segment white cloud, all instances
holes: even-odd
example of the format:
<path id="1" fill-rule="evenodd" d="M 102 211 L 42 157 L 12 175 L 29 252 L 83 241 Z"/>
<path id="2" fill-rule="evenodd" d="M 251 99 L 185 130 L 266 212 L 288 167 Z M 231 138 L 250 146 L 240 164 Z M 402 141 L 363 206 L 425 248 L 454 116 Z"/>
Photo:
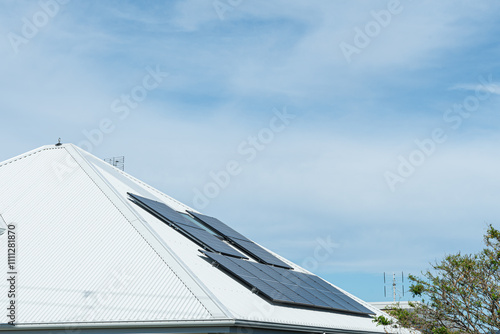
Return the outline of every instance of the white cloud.
<path id="1" fill-rule="evenodd" d="M 488 84 L 458 84 L 451 87 L 450 90 L 454 90 L 477 91 L 485 92 L 493 94 L 500 95 L 500 83 L 492 83 Z"/>
<path id="2" fill-rule="evenodd" d="M 132 3 L 109 4 L 72 2 L 16 56 L 5 38 L 0 44 L 2 78 L 0 82 L 2 117 L 0 161 L 58 139 L 76 144 L 85 139 L 81 131 L 96 128 L 103 117 L 112 119 L 116 127 L 93 152 L 100 157 L 126 155 L 126 171 L 188 204 L 192 204 L 193 190 L 210 180 L 209 172 L 222 169 L 230 159 L 242 159 L 237 152 L 238 144 L 268 125 L 273 108 L 286 106 L 298 116 L 284 132 L 279 134 L 207 208 L 206 213 L 216 215 L 262 244 L 299 262 L 313 253 L 318 236 L 330 236 L 338 248 L 322 268 L 325 272 L 373 271 L 422 267 L 446 252 L 475 249 L 480 243 L 485 221 L 498 224 L 497 181 L 498 103 L 493 98 L 483 104 L 418 171 L 392 194 L 385 183 L 383 173 L 397 165 L 397 157 L 414 149 L 413 139 L 426 137 L 435 126 L 443 126 L 442 116 L 446 109 L 463 100 L 456 93 L 475 90 L 474 77 L 491 73 L 496 79 L 496 52 L 487 46 L 499 44 L 495 24 L 499 5 L 449 1 L 402 2 L 405 9 L 348 65 L 340 50 L 339 42 L 353 40 L 355 26 L 364 27 L 373 17 L 369 12 L 387 7 L 387 1 L 360 2 L 304 1 L 243 1 L 221 21 L 209 1 L 190 1 L 149 7 Z M 120 120 L 109 109 L 110 103 L 142 80 L 146 66 L 158 65 L 171 74 L 127 119 Z M 22 17 L 32 15 L 36 3 L 4 1 L 0 17 L 0 32 L 19 31 Z M 500 82 L 494 81 L 480 89 L 500 94 Z"/>

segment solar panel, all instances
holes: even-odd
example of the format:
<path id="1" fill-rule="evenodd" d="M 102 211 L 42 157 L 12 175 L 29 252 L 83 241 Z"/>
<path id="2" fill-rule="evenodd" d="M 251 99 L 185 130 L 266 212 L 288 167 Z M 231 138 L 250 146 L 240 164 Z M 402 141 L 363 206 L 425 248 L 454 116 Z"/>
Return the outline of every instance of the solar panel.
<path id="1" fill-rule="evenodd" d="M 236 257 L 248 259 L 244 255 L 240 253 L 213 235 L 204 230 L 183 225 L 177 225 L 177 227 L 196 240 L 202 245 L 209 249 L 219 253 Z"/>
<path id="2" fill-rule="evenodd" d="M 246 252 L 259 261 L 265 263 L 288 269 L 292 269 L 292 268 L 261 247 L 256 244 L 227 225 L 216 218 L 204 215 L 197 212 L 187 211 L 205 225 L 220 234 L 224 236 L 237 246 L 240 249 Z"/>
<path id="3" fill-rule="evenodd" d="M 318 277 L 313 275 L 309 275 L 311 279 L 328 288 L 328 292 L 327 295 L 331 298 L 337 302 L 345 305 L 345 307 L 351 307 L 357 310 L 362 313 L 373 313 L 369 309 L 365 307 L 330 284 Z"/>
<path id="4" fill-rule="evenodd" d="M 252 267 L 257 272 L 262 271 L 262 279 L 271 280 L 270 285 L 279 291 L 292 295 L 295 302 L 299 304 L 329 308 L 330 305 L 321 300 L 302 287 L 283 276 L 276 270 L 277 268 L 262 264 L 255 263 L 248 261 L 239 261 L 240 263 L 244 263 L 248 266 Z"/>
<path id="5" fill-rule="evenodd" d="M 269 285 L 281 294 L 287 296 L 292 302 L 300 304 L 308 305 L 312 304 L 310 301 L 303 297 L 288 286 L 278 281 L 271 276 L 260 270 L 256 267 L 257 263 L 236 259 L 230 259 L 235 263 L 247 271 L 252 273 L 258 278 L 259 278 Z M 266 267 L 273 268 L 268 266 Z"/>
<path id="6" fill-rule="evenodd" d="M 292 269 L 291 267 L 264 249 L 253 242 L 249 241 L 244 241 L 239 239 L 233 238 L 229 239 L 239 248 L 243 250 L 259 261 L 264 263 L 273 265 L 281 267 L 287 269 Z"/>
<path id="7" fill-rule="evenodd" d="M 296 277 L 302 281 L 306 284 L 311 287 L 310 289 L 316 291 L 315 295 L 319 298 L 328 302 L 325 298 L 326 296 L 329 300 L 329 304 L 333 306 L 333 307 L 337 307 L 337 305 L 341 305 L 344 309 L 349 310 L 354 312 L 365 313 L 372 313 L 371 311 L 360 304 L 330 284 L 326 282 L 317 276 L 293 271 L 292 275 Z M 288 271 L 284 271 L 282 272 L 288 273 Z"/>
<path id="8" fill-rule="evenodd" d="M 237 262 L 230 258 L 225 257 L 221 255 L 207 252 L 203 252 L 206 256 L 217 262 L 234 276 L 248 285 L 256 289 L 260 293 L 264 295 L 269 299 L 281 302 L 294 302 L 289 297 L 281 293 L 272 287 L 263 280 L 239 265 Z"/>
<path id="9" fill-rule="evenodd" d="M 300 280 L 293 274 L 298 273 L 294 271 L 284 270 L 279 268 L 260 265 L 259 269 L 263 271 L 269 275 L 272 275 L 275 280 L 285 285 L 290 289 L 299 295 L 308 300 L 309 300 L 312 305 L 321 307 L 339 309 L 344 309 L 338 304 L 332 303 L 329 298 L 323 295 Z"/>
<path id="10" fill-rule="evenodd" d="M 323 309 L 342 311 L 360 314 L 372 314 L 374 313 L 316 276 L 253 262 L 239 259 L 226 257 L 222 255 L 206 252 L 202 252 L 208 257 L 221 265 L 225 270 L 269 299 L 274 302 Z"/>
<path id="11" fill-rule="evenodd" d="M 320 289 L 313 287 L 306 283 L 311 281 L 311 279 L 306 277 L 313 275 L 309 275 L 296 272 L 292 272 L 294 278 L 292 280 L 298 284 L 299 284 L 302 290 L 308 292 L 323 303 L 334 309 L 343 309 L 357 312 L 357 310 L 350 307 L 346 307 L 341 303 L 336 300 L 331 298 L 326 292 Z M 290 273 L 288 271 L 284 271 L 283 275 L 289 275 Z M 303 276 L 301 280 L 299 274 Z"/>
<path id="12" fill-rule="evenodd" d="M 220 234 L 225 236 L 242 240 L 249 241 L 246 237 L 242 235 L 233 229 L 216 218 L 204 215 L 197 212 L 187 211 L 192 215 L 198 219 L 203 223 Z"/>
<path id="13" fill-rule="evenodd" d="M 215 236 L 211 234 L 200 226 L 186 218 L 185 218 L 183 214 L 179 213 L 163 203 L 129 193 L 129 194 L 135 201 L 135 203 L 161 220 L 169 224 L 174 226 L 202 247 L 209 250 L 231 256 L 248 259 L 248 258 Z"/>
<path id="14" fill-rule="evenodd" d="M 165 204 L 161 202 L 156 201 L 143 197 L 134 194 L 128 193 L 135 201 L 137 205 L 138 204 L 145 209 L 162 220 L 166 219 L 172 223 L 181 224 L 189 224 L 195 225 L 192 223 L 187 221 L 182 215 Z"/>

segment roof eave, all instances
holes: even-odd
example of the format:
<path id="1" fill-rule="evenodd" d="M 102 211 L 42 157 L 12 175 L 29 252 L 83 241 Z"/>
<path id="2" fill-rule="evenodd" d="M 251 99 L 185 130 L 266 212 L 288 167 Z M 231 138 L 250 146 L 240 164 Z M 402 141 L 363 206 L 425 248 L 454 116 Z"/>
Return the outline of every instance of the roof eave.
<path id="1" fill-rule="evenodd" d="M 134 328 L 139 333 L 157 333 L 160 327 L 163 333 L 168 333 L 179 332 L 180 328 L 185 333 L 242 333 L 238 328 L 251 328 L 254 334 L 261 334 L 278 331 L 301 333 L 364 334 L 380 334 L 380 332 L 366 331 L 359 329 L 326 328 L 320 327 L 288 324 L 264 322 L 258 321 L 227 319 L 220 320 L 178 321 L 118 322 L 70 323 L 32 324 L 25 324 L 12 326 L 8 325 L 4 325 L 0 326 L 0 331 L 14 331 L 27 334 L 48 331 L 52 333 L 66 333 L 70 330 L 84 333 L 97 330 L 109 332 L 119 332 L 120 330 L 127 329 L 127 333 L 135 333 Z"/>

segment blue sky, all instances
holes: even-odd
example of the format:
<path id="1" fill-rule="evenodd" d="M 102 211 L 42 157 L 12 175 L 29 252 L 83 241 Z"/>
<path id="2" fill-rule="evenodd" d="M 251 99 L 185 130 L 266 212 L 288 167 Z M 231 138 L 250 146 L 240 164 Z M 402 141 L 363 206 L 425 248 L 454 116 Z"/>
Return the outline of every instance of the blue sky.
<path id="1" fill-rule="evenodd" d="M 221 0 L 153 1 L 2 1 L 0 5 L 1 106 L 0 161 L 43 145 L 55 143 L 58 137 L 84 147 L 100 158 L 125 155 L 126 171 L 181 201 L 230 224 L 245 235 L 368 301 L 384 300 L 382 272 L 418 273 L 446 254 L 479 250 L 488 223 L 500 227 L 499 188 L 500 66 L 500 4 L 494 1 L 299 1 Z M 195 203 L 199 191 L 206 197 L 201 206 Z M 230 175 L 215 186 L 214 175 Z M 320 247 L 328 243 L 328 252 Z"/>

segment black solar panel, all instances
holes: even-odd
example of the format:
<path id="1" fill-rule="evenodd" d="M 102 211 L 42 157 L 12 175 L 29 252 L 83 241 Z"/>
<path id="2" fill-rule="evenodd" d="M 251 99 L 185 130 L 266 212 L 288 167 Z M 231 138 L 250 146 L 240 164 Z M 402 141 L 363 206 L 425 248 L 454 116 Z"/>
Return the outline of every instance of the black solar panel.
<path id="1" fill-rule="evenodd" d="M 190 224 L 194 225 L 194 224 L 186 220 L 182 215 L 165 204 L 161 202 L 156 201 L 143 197 L 134 194 L 128 193 L 135 201 L 137 203 L 142 207 L 154 215 L 163 220 L 166 219 L 172 223 L 181 224 Z"/>
<path id="2" fill-rule="evenodd" d="M 284 295 L 291 301 L 295 303 L 307 305 L 312 303 L 295 292 L 295 291 L 286 285 L 278 281 L 271 276 L 260 270 L 256 267 L 257 263 L 235 259 L 231 259 L 234 263 L 238 265 L 242 268 L 251 273 L 276 290 L 279 294 Z M 268 266 L 266 267 L 273 268 Z"/>
<path id="3" fill-rule="evenodd" d="M 229 258 L 222 255 L 206 252 L 203 253 L 207 256 L 218 263 L 233 275 L 237 277 L 241 281 L 254 288 L 260 293 L 264 295 L 268 298 L 275 301 L 284 302 L 294 302 L 289 297 L 278 291 L 271 286 L 264 280 L 263 280 L 251 272 L 239 265 L 240 260 Z"/>
<path id="4" fill-rule="evenodd" d="M 197 218 L 203 223 L 220 234 L 227 237 L 234 238 L 242 240 L 249 241 L 247 238 L 225 224 L 216 218 L 204 215 L 196 212 L 188 211 L 192 215 Z"/>
<path id="5" fill-rule="evenodd" d="M 254 289 L 267 298 L 278 303 L 297 305 L 308 307 L 341 311 L 360 314 L 372 314 L 374 313 L 316 276 L 253 262 L 239 259 L 226 257 L 222 255 L 208 252 L 204 252 L 205 255 L 221 265 L 226 271 Z"/>
<path id="6" fill-rule="evenodd" d="M 245 267 L 246 266 L 250 267 L 254 272 L 259 273 L 257 275 L 267 282 L 277 290 L 292 297 L 293 301 L 298 304 L 313 306 L 317 306 L 326 308 L 330 308 L 330 305 L 317 297 L 309 291 L 279 273 L 277 268 L 262 264 L 250 262 L 251 261 L 241 261 L 237 260 L 240 265 Z M 282 271 L 288 272 L 286 269 Z"/>
<path id="7" fill-rule="evenodd" d="M 229 239 L 239 248 L 243 250 L 259 261 L 264 263 L 273 265 L 288 269 L 293 269 L 284 262 L 280 260 L 269 252 L 253 242 L 249 241 L 244 241 L 239 239 L 233 238 Z"/>
<path id="8" fill-rule="evenodd" d="M 292 268 L 261 247 L 256 244 L 227 225 L 216 218 L 204 215 L 197 212 L 187 211 L 205 225 L 228 239 L 240 249 L 246 252 L 259 261 L 265 263 L 282 267 L 288 269 L 292 269 Z"/>
<path id="9" fill-rule="evenodd" d="M 275 280 L 284 284 L 292 290 L 309 301 L 313 305 L 327 308 L 342 309 L 341 305 L 333 303 L 329 300 L 329 298 L 323 295 L 317 290 L 312 288 L 303 281 L 298 279 L 294 274 L 298 272 L 293 271 L 285 270 L 278 268 L 261 265 L 260 270 L 262 270 L 270 275 L 272 275 Z"/>
<path id="10" fill-rule="evenodd" d="M 186 218 L 181 214 L 167 206 L 166 204 L 129 193 L 129 194 L 135 201 L 141 207 L 163 221 L 175 226 L 179 230 L 181 231 L 202 247 L 209 250 L 231 256 L 248 259 L 247 257 L 230 246 L 195 223 Z"/>
<path id="11" fill-rule="evenodd" d="M 224 254 L 240 258 L 248 258 L 234 249 L 206 231 L 200 229 L 187 226 L 178 225 L 179 230 L 180 229 L 196 240 L 202 245 L 213 251 Z"/>
<path id="12" fill-rule="evenodd" d="M 304 274 L 296 272 L 292 272 L 293 276 L 292 280 L 301 286 L 303 290 L 312 295 L 323 303 L 334 309 L 343 309 L 352 310 L 352 307 L 346 307 L 341 303 L 335 299 L 330 298 L 325 292 L 321 290 L 310 285 L 312 275 Z M 289 275 L 288 271 L 281 274 Z"/>
<path id="13" fill-rule="evenodd" d="M 330 305 L 334 308 L 338 308 L 339 304 L 343 308 L 350 311 L 368 314 L 372 312 L 333 286 L 317 276 L 293 271 L 283 270 L 276 267 L 276 271 L 280 271 L 282 275 L 289 275 L 304 283 L 300 285 L 304 287 L 309 291 L 313 290 L 315 291 L 314 295 Z"/>

